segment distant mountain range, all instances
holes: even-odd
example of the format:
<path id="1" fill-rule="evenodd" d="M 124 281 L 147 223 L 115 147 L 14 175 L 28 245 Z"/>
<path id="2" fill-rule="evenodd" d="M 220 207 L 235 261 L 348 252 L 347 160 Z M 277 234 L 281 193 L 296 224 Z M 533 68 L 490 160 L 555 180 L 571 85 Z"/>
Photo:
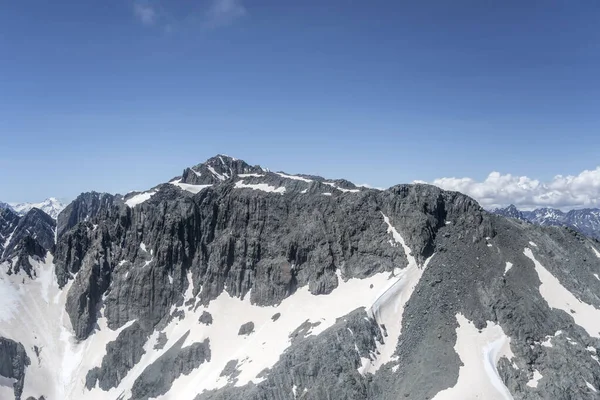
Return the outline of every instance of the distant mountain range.
<path id="1" fill-rule="evenodd" d="M 530 211 L 520 211 L 515 205 L 511 205 L 505 208 L 498 208 L 492 211 L 493 213 L 530 222 L 534 224 L 545 226 L 566 226 L 578 231 L 586 235 L 600 240 L 600 209 L 596 208 L 592 208 L 573 210 L 566 212 L 552 208 L 541 208 Z"/>
<path id="2" fill-rule="evenodd" d="M 8 208 L 14 211 L 18 214 L 22 216 L 26 214 L 33 208 L 39 209 L 43 211 L 54 219 L 57 219 L 58 214 L 67 206 L 61 202 L 57 198 L 51 197 L 43 201 L 38 203 L 5 203 L 0 201 L 0 209 Z"/>

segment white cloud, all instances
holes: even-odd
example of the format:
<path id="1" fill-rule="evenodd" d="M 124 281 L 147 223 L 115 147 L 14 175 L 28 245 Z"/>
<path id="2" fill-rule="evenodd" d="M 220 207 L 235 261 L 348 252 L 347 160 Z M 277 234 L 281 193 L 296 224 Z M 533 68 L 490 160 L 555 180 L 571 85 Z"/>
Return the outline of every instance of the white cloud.
<path id="1" fill-rule="evenodd" d="M 593 170 L 586 170 L 575 176 L 566 176 L 558 175 L 548 182 L 544 182 L 524 176 L 514 176 L 510 174 L 503 175 L 498 172 L 491 172 L 484 181 L 478 182 L 471 178 L 442 178 L 434 180 L 432 184 L 447 190 L 452 190 L 464 193 L 474 198 L 485 208 L 503 207 L 512 204 L 523 209 L 531 209 L 539 207 L 550 207 L 566 209 L 589 207 L 600 207 L 600 166 Z"/>
<path id="2" fill-rule="evenodd" d="M 149 4 L 145 2 L 135 2 L 133 5 L 133 11 L 135 16 L 145 25 L 152 25 L 156 22 L 157 18 L 157 12 L 155 8 Z"/>
<path id="3" fill-rule="evenodd" d="M 206 25 L 209 27 L 214 28 L 231 24 L 235 20 L 244 16 L 247 12 L 241 1 L 242 0 L 214 0 L 208 11 Z"/>
<path id="4" fill-rule="evenodd" d="M 241 0 L 209 0 L 202 2 L 191 2 L 185 7 L 176 13 L 170 12 L 169 3 L 165 0 L 133 0 L 133 14 L 143 25 L 161 27 L 167 32 L 171 32 L 178 27 L 195 24 L 207 29 L 213 29 L 230 25 L 236 20 L 246 15 L 247 11 Z"/>

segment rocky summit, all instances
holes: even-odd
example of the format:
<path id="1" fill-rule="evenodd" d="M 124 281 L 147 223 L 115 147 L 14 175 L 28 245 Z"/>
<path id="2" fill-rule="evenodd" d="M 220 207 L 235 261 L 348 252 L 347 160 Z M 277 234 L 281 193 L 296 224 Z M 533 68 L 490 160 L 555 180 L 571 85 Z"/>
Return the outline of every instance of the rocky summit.
<path id="1" fill-rule="evenodd" d="M 276 172 L 222 155 L 184 170 L 182 175 L 148 190 L 124 195 L 84 192 L 59 214 L 56 221 L 36 208 L 21 216 L 5 207 L 0 212 L 0 399 L 120 399 L 235 400 L 414 399 L 597 399 L 600 388 L 600 242 L 573 230 L 558 226 L 539 226 L 485 211 L 471 197 L 421 184 L 393 186 L 385 191 L 359 187 L 346 180 Z"/>

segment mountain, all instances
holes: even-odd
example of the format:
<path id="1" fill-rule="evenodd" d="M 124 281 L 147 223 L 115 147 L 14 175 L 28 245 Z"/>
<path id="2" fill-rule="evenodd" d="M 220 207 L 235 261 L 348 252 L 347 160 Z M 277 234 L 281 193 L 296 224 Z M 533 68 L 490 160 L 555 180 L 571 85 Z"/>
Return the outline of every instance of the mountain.
<path id="1" fill-rule="evenodd" d="M 498 208 L 492 211 L 493 213 L 530 222 L 536 224 L 546 226 L 563 226 L 571 228 L 593 238 L 600 239 L 600 209 L 594 208 L 572 210 L 565 213 L 560 210 L 551 208 L 541 208 L 531 211 L 519 211 L 513 204 L 505 208 Z"/>
<path id="2" fill-rule="evenodd" d="M 8 209 L 6 208 L 13 210 L 11 206 L 7 203 L 5 203 L 1 201 L 0 202 L 0 209 Z"/>
<path id="3" fill-rule="evenodd" d="M 41 210 L 52 217 L 52 218 L 56 219 L 58 215 L 65 207 L 65 205 L 55 198 L 51 197 L 39 203 L 14 203 L 10 204 L 10 207 L 19 214 L 23 215 L 33 208 L 36 208 Z"/>
<path id="4" fill-rule="evenodd" d="M 54 219 L 42 211 L 36 208 L 32 208 L 25 215 L 19 215 L 11 209 L 8 208 L 4 209 L 0 209 L 0 262 L 7 268 L 9 273 L 15 273 L 22 269 L 30 279 L 35 272 L 31 264 L 30 256 L 39 259 L 45 257 L 47 252 L 53 248 L 55 237 L 56 223 Z"/>
<path id="5" fill-rule="evenodd" d="M 29 256 L 32 274 L 14 268 L 18 260 L 0 266 L 0 399 L 191 399 L 195 400 L 450 399 L 597 399 L 600 386 L 600 275 L 600 243 L 573 230 L 554 226 L 540 226 L 486 212 L 470 197 L 423 184 L 397 185 L 383 191 L 358 187 L 348 181 L 271 171 L 222 155 L 187 169 L 169 182 L 123 196 L 93 192 L 81 194 L 57 217 L 57 242 L 41 257 Z M 14 230 L 15 218 L 11 213 L 4 224 Z"/>

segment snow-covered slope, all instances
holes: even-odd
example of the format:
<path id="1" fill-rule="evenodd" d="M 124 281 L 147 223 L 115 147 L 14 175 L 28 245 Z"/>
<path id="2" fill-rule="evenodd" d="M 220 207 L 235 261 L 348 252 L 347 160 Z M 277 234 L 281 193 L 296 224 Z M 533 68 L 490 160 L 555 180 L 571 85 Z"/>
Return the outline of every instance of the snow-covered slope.
<path id="1" fill-rule="evenodd" d="M 11 203 L 10 206 L 19 214 L 23 215 L 33 208 L 37 208 L 43 211 L 47 214 L 56 219 L 58 215 L 66 206 L 66 204 L 64 204 L 54 197 L 50 197 L 43 201 L 38 203 Z"/>

